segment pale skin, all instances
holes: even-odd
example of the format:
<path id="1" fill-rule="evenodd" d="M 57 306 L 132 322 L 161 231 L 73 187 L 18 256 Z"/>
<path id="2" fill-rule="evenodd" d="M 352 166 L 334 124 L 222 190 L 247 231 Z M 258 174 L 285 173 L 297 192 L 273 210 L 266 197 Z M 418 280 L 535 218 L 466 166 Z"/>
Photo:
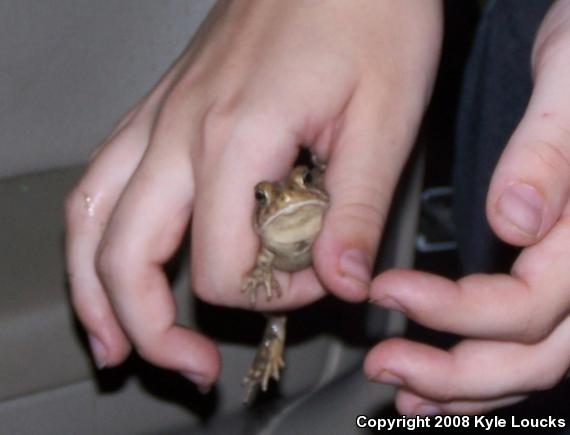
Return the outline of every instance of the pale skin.
<path id="1" fill-rule="evenodd" d="M 276 274 L 284 295 L 270 303 L 260 297 L 256 309 L 293 309 L 322 297 L 327 291 L 349 302 L 364 301 L 370 296 L 381 303 L 389 296 L 400 304 L 409 316 L 430 327 L 472 336 L 449 353 L 402 340 L 389 340 L 372 349 L 365 362 L 365 373 L 376 381 L 380 372 L 398 376 L 403 385 L 396 399 L 399 412 L 421 412 L 420 406 L 437 406 L 440 412 L 481 412 L 518 400 L 530 391 L 550 386 L 564 375 L 570 363 L 567 352 L 570 324 L 565 318 L 570 302 L 562 289 L 570 280 L 565 261 L 570 246 L 564 213 L 568 213 L 570 135 L 562 127 L 570 124 L 570 76 L 564 54 L 570 49 L 570 34 L 555 30 L 570 13 L 569 0 L 554 5 L 561 10 L 543 25 L 534 58 L 535 89 L 530 107 L 497 168 L 489 195 L 488 218 L 499 236 L 511 243 L 526 247 L 511 276 L 468 277 L 458 283 L 413 272 L 393 271 L 379 276 L 370 284 L 370 264 L 374 258 L 395 184 L 412 145 L 433 84 L 441 36 L 441 5 L 439 1 L 332 0 L 325 3 L 306 0 L 220 1 L 189 46 L 155 88 L 128 113 L 100 147 L 66 203 L 67 259 L 73 306 L 88 334 L 97 366 L 112 367 L 123 362 L 133 348 L 150 363 L 177 371 L 205 389 L 218 378 L 221 363 L 216 345 L 208 337 L 174 324 L 174 304 L 161 266 L 178 247 L 191 215 L 192 287 L 197 296 L 214 304 L 249 307 L 249 299 L 239 291 L 243 278 L 254 264 L 259 242 L 250 223 L 255 200 L 251 193 L 258 180 L 279 180 L 290 170 L 300 143 L 311 144 L 314 154 L 327 164 L 325 186 L 331 202 L 313 249 L 313 268 L 292 274 Z M 537 233 L 519 230 L 496 205 L 505 188 L 515 182 L 533 185 L 545 205 Z M 494 367 L 508 367 L 521 365 L 512 379 Z M 551 375 L 548 383 L 535 374 L 540 370 Z"/>

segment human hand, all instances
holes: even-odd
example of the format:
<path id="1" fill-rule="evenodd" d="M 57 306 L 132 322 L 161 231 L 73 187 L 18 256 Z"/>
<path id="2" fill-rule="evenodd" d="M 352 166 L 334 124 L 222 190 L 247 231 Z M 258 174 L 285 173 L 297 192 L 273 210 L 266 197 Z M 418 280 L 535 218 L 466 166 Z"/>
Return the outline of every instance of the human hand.
<path id="1" fill-rule="evenodd" d="M 570 269 L 567 264 L 570 253 L 570 73 L 570 1 L 564 0 L 554 4 L 542 24 L 535 42 L 532 61 L 534 88 L 525 115 L 510 140 L 494 173 L 487 199 L 487 217 L 495 233 L 506 242 L 524 248 L 512 268 L 510 275 L 472 275 L 455 282 L 425 273 L 406 271 L 391 271 L 379 276 L 372 284 L 371 297 L 380 305 L 401 310 L 410 318 L 428 327 L 469 337 L 447 351 L 401 339 L 386 340 L 371 350 L 364 363 L 364 371 L 371 379 L 400 386 L 395 402 L 398 409 L 403 414 L 424 414 L 445 413 L 462 414 L 481 413 L 523 400 L 531 391 L 551 388 L 565 376 L 570 365 Z"/>
<path id="2" fill-rule="evenodd" d="M 323 296 L 325 287 L 346 300 L 357 301 L 367 297 L 370 268 L 394 186 L 409 151 L 430 92 L 438 56 L 441 27 L 440 1 L 331 1 L 327 2 L 250 0 L 217 3 L 188 48 L 154 89 L 124 117 L 90 162 L 85 174 L 66 201 L 67 259 L 73 307 L 86 330 L 98 367 L 116 366 L 126 358 L 132 344 L 143 358 L 157 365 L 178 371 L 203 387 L 213 383 L 221 367 L 216 346 L 208 338 L 175 324 L 174 302 L 161 266 L 178 247 L 191 215 L 191 249 L 192 287 L 200 298 L 214 304 L 247 307 L 250 300 L 239 292 L 243 277 L 253 264 L 258 242 L 250 223 L 254 203 L 253 186 L 260 180 L 277 180 L 289 171 L 301 144 L 309 144 L 320 159 L 328 162 L 325 184 L 332 201 L 314 250 L 314 268 L 291 275 L 278 274 L 284 297 L 269 304 L 260 298 L 257 309 L 285 309 L 305 304 Z"/>

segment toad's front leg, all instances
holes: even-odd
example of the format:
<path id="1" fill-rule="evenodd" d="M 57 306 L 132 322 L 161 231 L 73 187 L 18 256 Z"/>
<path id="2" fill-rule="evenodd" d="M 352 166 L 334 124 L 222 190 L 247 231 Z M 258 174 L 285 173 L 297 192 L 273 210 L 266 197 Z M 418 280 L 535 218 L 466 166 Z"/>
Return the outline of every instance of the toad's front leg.
<path id="1" fill-rule="evenodd" d="M 264 289 L 268 300 L 272 299 L 274 292 L 278 298 L 281 296 L 280 286 L 274 277 L 273 270 L 273 264 L 274 254 L 270 251 L 264 248 L 262 248 L 258 254 L 255 267 L 246 278 L 242 286 L 242 293 L 249 293 L 252 307 L 254 306 L 257 298 L 257 293 L 260 288 Z"/>
<path id="2" fill-rule="evenodd" d="M 262 341 L 259 347 L 251 367 L 242 382 L 245 389 L 244 402 L 248 404 L 257 388 L 261 386 L 262 391 L 266 391 L 269 380 L 272 376 L 277 382 L 280 377 L 280 371 L 285 365 L 283 358 L 283 353 L 286 335 L 286 316 L 282 315 L 281 316 L 269 315 L 267 324 Z"/>

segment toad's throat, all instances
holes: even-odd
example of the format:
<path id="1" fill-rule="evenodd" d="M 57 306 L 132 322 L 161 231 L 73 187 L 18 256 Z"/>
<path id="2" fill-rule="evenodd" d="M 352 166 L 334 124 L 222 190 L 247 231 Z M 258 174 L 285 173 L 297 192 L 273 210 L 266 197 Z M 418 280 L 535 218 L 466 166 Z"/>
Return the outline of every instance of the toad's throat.
<path id="1" fill-rule="evenodd" d="M 261 229 L 261 235 L 263 239 L 271 245 L 283 245 L 305 241 L 310 241 L 317 235 L 321 227 L 323 214 L 326 204 L 321 201 L 315 200 L 301 203 L 297 205 L 292 205 L 278 212 L 269 219 L 265 223 Z"/>

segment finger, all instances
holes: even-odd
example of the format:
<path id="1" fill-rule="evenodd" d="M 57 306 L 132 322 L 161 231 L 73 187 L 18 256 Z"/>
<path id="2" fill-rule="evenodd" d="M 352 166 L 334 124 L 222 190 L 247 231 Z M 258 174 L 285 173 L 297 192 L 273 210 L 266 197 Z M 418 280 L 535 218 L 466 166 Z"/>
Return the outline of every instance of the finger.
<path id="1" fill-rule="evenodd" d="M 528 395 L 516 395 L 487 400 L 480 400 L 440 402 L 430 400 L 410 392 L 404 389 L 400 389 L 395 398 L 395 404 L 397 409 L 402 415 L 413 416 L 419 415 L 423 416 L 447 414 L 460 415 L 470 415 L 487 413 L 491 411 L 513 405 L 526 399 Z"/>
<path id="2" fill-rule="evenodd" d="M 190 215 L 193 187 L 193 176 L 187 147 L 193 139 L 185 111 L 179 110 L 160 116 L 150 147 L 122 195 L 102 241 L 98 261 L 99 275 L 107 289 L 115 310 L 127 334 L 142 357 L 159 366 L 178 371 L 201 386 L 210 385 L 218 377 L 220 366 L 218 351 L 211 341 L 197 333 L 176 325 L 176 307 L 162 265 L 173 253 L 179 244 Z"/>
<path id="3" fill-rule="evenodd" d="M 414 137 L 414 128 L 409 128 L 403 135 L 397 127 L 402 120 L 395 115 L 386 116 L 382 99 L 372 105 L 369 93 L 363 89 L 351 99 L 345 114 L 335 143 L 331 144 L 330 159 L 326 173 L 325 182 L 330 198 L 330 206 L 325 217 L 322 229 L 313 251 L 315 267 L 326 288 L 341 298 L 351 301 L 363 300 L 367 296 L 372 266 L 395 186 Z M 410 120 L 409 125 L 416 125 L 418 120 Z M 413 111 L 414 116 L 419 116 Z"/>
<path id="4" fill-rule="evenodd" d="M 570 65 L 567 60 L 569 54 L 567 48 L 549 56 L 546 60 L 535 62 L 535 83 L 531 98 L 525 114 L 503 153 L 493 176 L 487 200 L 487 214 L 490 224 L 497 235 L 507 242 L 519 246 L 529 245 L 544 237 L 559 218 L 568 200 L 570 189 L 570 101 L 567 97 L 570 93 Z"/>
<path id="5" fill-rule="evenodd" d="M 400 339 L 391 339 L 379 344 L 370 351 L 364 362 L 364 371 L 370 379 L 380 382 L 400 386 L 432 401 L 443 402 L 475 400 L 484 401 L 551 388 L 561 380 L 567 371 L 570 355 L 567 344 L 570 337 L 570 321 L 568 317 L 548 338 L 534 345 L 478 340 L 465 340 L 448 351 L 437 349 L 429 346 Z"/>
<path id="6" fill-rule="evenodd" d="M 195 208 L 192 225 L 192 286 L 201 299 L 220 305 L 250 307 L 250 297 L 241 293 L 240 288 L 245 276 L 253 267 L 259 247 L 259 240 L 253 229 L 253 214 L 255 206 L 254 187 L 261 180 L 276 181 L 287 175 L 298 153 L 298 145 L 289 121 L 276 114 L 252 109 L 251 113 L 231 125 L 220 121 L 210 120 L 220 126 L 226 125 L 226 130 L 219 128 L 215 143 L 203 150 L 197 181 Z M 282 290 L 282 297 L 268 301 L 264 298 L 257 298 L 256 309 L 282 309 L 295 307 L 316 299 L 323 294 L 322 286 L 312 270 L 308 269 L 294 274 L 277 272 L 276 277 Z"/>
<path id="7" fill-rule="evenodd" d="M 570 306 L 570 295 L 568 291 L 570 280 L 566 259 L 570 254 L 570 219 L 564 216 L 542 241 L 524 250 L 514 264 L 511 275 L 490 275 L 480 274 L 468 276 L 455 282 L 445 278 L 421 272 L 394 270 L 383 273 L 374 280 L 371 287 L 371 299 L 384 307 L 401 311 L 414 320 L 430 328 L 467 336 L 527 342 L 535 342 L 547 336 L 568 313 Z"/>
<path id="8" fill-rule="evenodd" d="M 87 331 L 88 339 L 96 364 L 100 368 L 117 365 L 125 359 L 130 350 L 130 345 L 116 317 L 95 270 L 96 251 L 111 214 L 121 193 L 140 161 L 149 141 L 150 131 L 163 96 L 177 73 L 179 65 L 175 64 L 162 80 L 144 100 L 127 113 L 113 130 L 108 138 L 94 153 L 83 177 L 66 199 L 66 263 L 69 279 L 72 304 L 79 319 Z"/>
<path id="9" fill-rule="evenodd" d="M 92 352 L 98 367 L 113 366 L 122 362 L 130 350 L 130 346 L 114 313 L 95 270 L 95 260 L 97 248 L 114 206 L 143 153 L 144 145 L 148 140 L 148 130 L 141 126 L 127 129 L 118 134 L 112 144 L 102 148 L 82 179 L 68 198 L 66 204 L 66 257 L 70 286 L 72 304 L 81 322 L 87 331 Z M 119 162 L 129 162 L 124 165 Z"/>

